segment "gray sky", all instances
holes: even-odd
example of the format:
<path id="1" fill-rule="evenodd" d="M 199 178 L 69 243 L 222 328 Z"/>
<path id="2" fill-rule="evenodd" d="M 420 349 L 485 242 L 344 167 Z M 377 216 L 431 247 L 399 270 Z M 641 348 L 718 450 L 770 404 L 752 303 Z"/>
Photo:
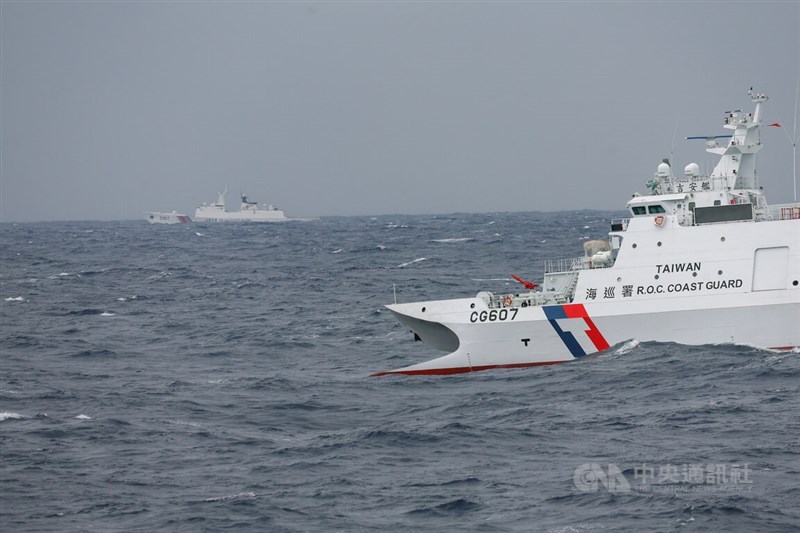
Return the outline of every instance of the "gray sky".
<path id="1" fill-rule="evenodd" d="M 720 134 L 723 110 L 753 107 L 745 93 L 750 86 L 771 96 L 764 109 L 768 121 L 781 121 L 791 134 L 800 61 L 800 2 L 238 2 L 15 2 L 2 0 L 0 221 L 134 219 L 148 210 L 193 212 L 196 204 L 213 200 L 223 187 L 285 208 L 290 216 L 468 212 L 622 208 L 632 192 L 642 191 L 662 158 L 670 155 L 676 130 L 673 162 L 677 174 L 691 161 L 707 167 L 715 161 L 700 141 L 684 141 L 686 135 Z M 791 147 L 782 130 L 766 127 L 758 171 L 771 203 L 791 202 Z"/>

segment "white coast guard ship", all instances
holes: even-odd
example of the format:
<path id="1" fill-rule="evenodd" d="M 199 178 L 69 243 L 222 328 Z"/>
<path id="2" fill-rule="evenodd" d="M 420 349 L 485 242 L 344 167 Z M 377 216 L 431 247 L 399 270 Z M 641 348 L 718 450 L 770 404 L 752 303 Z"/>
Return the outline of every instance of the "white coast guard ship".
<path id="1" fill-rule="evenodd" d="M 245 194 L 241 194 L 241 203 L 238 211 L 226 211 L 225 207 L 227 190 L 218 193 L 218 198 L 216 202 L 212 204 L 208 204 L 204 203 L 200 206 L 196 208 L 194 219 L 197 222 L 283 222 L 296 219 L 290 219 L 286 217 L 284 211 L 272 205 L 263 205 L 259 207 L 257 202 L 249 200 Z"/>
<path id="2" fill-rule="evenodd" d="M 667 162 L 660 164 L 646 196 L 635 195 L 626 205 L 631 217 L 612 222 L 609 240 L 586 243 L 584 257 L 546 262 L 542 287 L 526 282 L 527 292 L 498 295 L 481 291 L 474 298 L 394 304 L 386 307 L 422 341 L 449 354 L 427 362 L 378 374 L 447 374 L 491 369 L 545 365 L 573 360 L 630 339 L 691 344 L 738 343 L 779 350 L 800 346 L 800 203 L 768 206 L 755 172 L 756 154 L 761 148 L 762 105 L 768 97 L 748 92 L 756 107 L 753 113 L 739 111 L 725 112 L 724 125 L 732 134 L 705 138 L 708 152 L 722 156 L 710 176 L 701 176 L 697 163 L 687 165 L 683 177 L 674 177 Z"/>

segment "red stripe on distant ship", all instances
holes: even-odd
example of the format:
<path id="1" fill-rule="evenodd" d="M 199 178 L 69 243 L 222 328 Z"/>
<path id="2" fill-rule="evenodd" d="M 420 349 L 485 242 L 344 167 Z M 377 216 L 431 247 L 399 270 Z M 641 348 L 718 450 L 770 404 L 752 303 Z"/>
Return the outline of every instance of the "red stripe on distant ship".
<path id="1" fill-rule="evenodd" d="M 570 304 L 562 306 L 567 317 L 570 318 L 583 318 L 589 327 L 590 329 L 586 331 L 587 335 L 593 343 L 598 351 L 607 350 L 610 346 L 610 345 L 588 315 L 588 314 L 583 304 Z"/>
<path id="2" fill-rule="evenodd" d="M 372 374 L 371 377 L 379 377 L 393 374 L 412 375 L 447 375 L 465 373 L 504 368 L 518 368 L 539 366 L 552 365 L 567 362 L 569 361 L 552 361 L 548 362 L 521 363 L 479 366 L 471 367 L 458 367 L 418 370 L 400 371 L 389 371 Z"/>
<path id="3" fill-rule="evenodd" d="M 783 347 L 772 347 L 767 349 L 774 350 L 792 350 L 798 347 L 794 346 L 785 346 Z"/>

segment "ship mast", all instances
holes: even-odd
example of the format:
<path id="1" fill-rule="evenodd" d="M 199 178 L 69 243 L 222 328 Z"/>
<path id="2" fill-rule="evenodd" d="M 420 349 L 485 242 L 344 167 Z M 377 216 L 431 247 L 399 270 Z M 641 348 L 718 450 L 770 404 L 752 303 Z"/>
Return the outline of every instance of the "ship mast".
<path id="1" fill-rule="evenodd" d="M 752 87 L 747 93 L 756 105 L 753 113 L 746 113 L 741 110 L 727 111 L 723 128 L 733 130 L 728 146 L 719 147 L 715 142 L 708 147 L 706 151 L 722 156 L 711 174 L 711 178 L 722 178 L 726 180 L 728 189 L 757 189 L 756 176 L 756 154 L 762 147 L 760 140 L 759 127 L 762 121 L 762 115 L 761 104 L 769 99 L 766 95 L 753 93 Z"/>
<path id="2" fill-rule="evenodd" d="M 797 121 L 798 99 L 798 94 L 800 91 L 800 82 L 799 80 L 796 90 L 793 133 L 790 135 L 787 130 L 777 123 L 772 125 L 780 127 L 783 129 L 792 148 L 793 162 L 793 201 L 797 203 L 797 166 L 796 162 L 797 156 L 797 145 L 800 140 L 800 137 L 797 133 Z"/>

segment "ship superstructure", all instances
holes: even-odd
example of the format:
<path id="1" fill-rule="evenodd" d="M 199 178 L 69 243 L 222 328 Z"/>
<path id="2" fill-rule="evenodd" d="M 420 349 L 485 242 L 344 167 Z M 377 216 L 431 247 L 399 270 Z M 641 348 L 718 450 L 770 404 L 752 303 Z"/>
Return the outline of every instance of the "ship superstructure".
<path id="1" fill-rule="evenodd" d="M 218 193 L 217 201 L 211 204 L 204 203 L 196 208 L 194 218 L 195 222 L 283 222 L 291 220 L 285 216 L 284 211 L 270 204 L 259 207 L 258 203 L 248 199 L 245 194 L 241 194 L 241 202 L 238 211 L 226 211 L 226 199 L 227 189 L 225 191 Z"/>

